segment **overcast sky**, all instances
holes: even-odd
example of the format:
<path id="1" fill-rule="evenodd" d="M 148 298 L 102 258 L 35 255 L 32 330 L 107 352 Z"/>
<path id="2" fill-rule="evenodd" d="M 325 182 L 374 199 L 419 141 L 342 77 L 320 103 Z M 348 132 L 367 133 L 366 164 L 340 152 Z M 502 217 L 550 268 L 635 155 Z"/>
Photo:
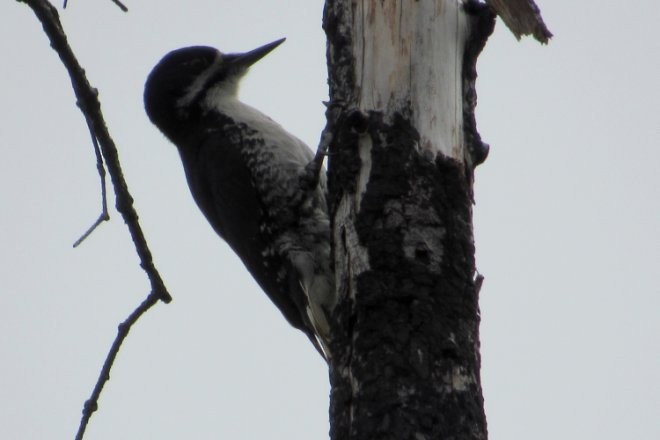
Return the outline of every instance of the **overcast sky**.
<path id="1" fill-rule="evenodd" d="M 660 43 L 655 35 L 660 13 L 658 1 L 538 1 L 554 38 L 548 47 L 527 39 L 519 43 L 500 22 L 479 61 L 478 127 L 492 154 L 476 175 L 475 231 L 478 269 L 485 277 L 481 300 L 484 392 L 491 440 L 660 439 L 660 288 L 657 281 L 660 258 L 660 86 Z M 135 326 L 119 356 L 86 439 L 327 439 L 329 387 L 325 365 L 303 335 L 290 328 L 225 244 L 213 232 L 191 200 L 176 149 L 148 122 L 142 107 L 142 87 L 149 70 L 168 50 L 192 44 L 209 44 L 227 52 L 248 50 L 285 35 L 289 40 L 256 66 L 242 87 L 242 97 L 315 147 L 325 121 L 321 101 L 327 98 L 324 34 L 321 29 L 322 1 L 125 1 L 131 12 L 124 14 L 108 0 L 72 0 L 61 16 L 71 44 L 100 96 L 108 125 L 117 144 L 127 180 L 157 264 L 175 300 L 169 305 L 159 304 Z M 120 216 L 116 213 L 77 250 L 70 247 L 100 212 L 99 182 L 86 126 L 76 106 L 68 77 L 28 6 L 7 0 L 0 5 L 1 94 L 0 239 L 0 437 L 4 439 L 71 439 L 76 431 L 83 402 L 88 398 L 118 323 L 147 295 L 149 287 Z"/>

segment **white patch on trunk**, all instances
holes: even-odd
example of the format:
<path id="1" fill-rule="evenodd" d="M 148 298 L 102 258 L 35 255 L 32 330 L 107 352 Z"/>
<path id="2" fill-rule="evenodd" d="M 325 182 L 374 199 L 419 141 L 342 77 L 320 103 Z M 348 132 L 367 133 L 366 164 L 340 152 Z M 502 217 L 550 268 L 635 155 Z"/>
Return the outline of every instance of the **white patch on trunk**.
<path id="1" fill-rule="evenodd" d="M 464 392 L 469 391 L 470 386 L 476 383 L 476 381 L 473 375 L 467 374 L 464 368 L 460 366 L 454 366 L 451 373 L 448 373 L 444 378 L 445 385 L 448 389 L 449 392 Z"/>
<path id="2" fill-rule="evenodd" d="M 360 90 L 359 109 L 366 112 L 370 110 L 382 111 L 389 114 L 412 107 L 412 122 L 420 135 L 420 151 L 433 157 L 440 154 L 462 162 L 464 158 L 463 146 L 462 68 L 464 46 L 469 30 L 466 16 L 457 0 L 397 1 L 372 1 L 362 0 L 357 2 L 355 17 L 363 17 L 363 21 L 353 23 L 355 47 L 355 57 L 357 61 L 356 78 Z"/>
<path id="3" fill-rule="evenodd" d="M 366 191 L 367 183 L 369 182 L 372 165 L 372 161 L 371 150 L 373 146 L 373 142 L 369 134 L 365 134 L 360 136 L 358 143 L 359 153 L 361 164 L 360 172 L 357 179 L 356 205 L 356 211 L 359 211 L 362 196 Z"/>
<path id="4" fill-rule="evenodd" d="M 335 224 L 343 226 L 334 228 L 334 242 L 336 249 L 334 253 L 335 261 L 335 286 L 337 286 L 337 292 L 341 295 L 347 292 L 351 295 L 355 294 L 357 288 L 355 284 L 358 275 L 370 268 L 369 257 L 367 249 L 360 244 L 359 236 L 354 226 L 354 222 L 357 211 L 353 203 L 353 198 L 349 195 L 345 195 L 340 202 L 335 215 Z M 338 284 L 343 278 L 348 280 L 349 286 L 341 286 Z M 347 274 L 345 278 L 343 274 Z"/>

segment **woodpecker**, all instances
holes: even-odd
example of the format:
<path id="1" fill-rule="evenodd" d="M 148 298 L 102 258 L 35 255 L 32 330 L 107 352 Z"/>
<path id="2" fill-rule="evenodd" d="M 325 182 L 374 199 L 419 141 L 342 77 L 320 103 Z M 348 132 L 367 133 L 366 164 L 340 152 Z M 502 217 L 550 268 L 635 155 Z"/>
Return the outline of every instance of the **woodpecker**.
<path id="1" fill-rule="evenodd" d="M 329 334 L 328 317 L 335 305 L 334 277 L 330 268 L 330 229 L 327 209 L 325 176 L 319 172 L 309 185 L 309 172 L 314 156 L 310 148 L 263 113 L 239 101 L 237 94 L 239 84 L 249 67 L 280 45 L 283 38 L 248 52 L 224 54 L 212 47 L 202 46 L 187 47 L 168 52 L 152 70 L 145 84 L 144 99 L 145 110 L 151 121 L 178 148 L 193 199 L 217 234 L 225 240 L 242 261 L 253 277 L 292 326 L 303 331 L 326 360 L 330 354 L 326 344 Z"/>

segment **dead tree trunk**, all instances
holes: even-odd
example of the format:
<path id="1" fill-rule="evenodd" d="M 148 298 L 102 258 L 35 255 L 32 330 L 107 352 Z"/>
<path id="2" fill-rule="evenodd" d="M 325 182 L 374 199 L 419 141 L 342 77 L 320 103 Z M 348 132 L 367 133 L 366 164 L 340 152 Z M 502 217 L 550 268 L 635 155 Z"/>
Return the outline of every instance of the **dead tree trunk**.
<path id="1" fill-rule="evenodd" d="M 469 1 L 465 6 L 454 0 L 412 1 L 327 0 L 323 23 L 327 35 L 330 95 L 324 139 L 329 142 L 329 184 L 336 272 L 340 299 L 335 315 L 331 353 L 331 439 L 483 439 L 487 437 L 480 378 L 478 290 L 481 282 L 476 275 L 472 226 L 472 180 L 474 167 L 485 159 L 488 147 L 481 142 L 473 121 L 475 61 L 494 25 L 494 16 L 488 8 Z"/>

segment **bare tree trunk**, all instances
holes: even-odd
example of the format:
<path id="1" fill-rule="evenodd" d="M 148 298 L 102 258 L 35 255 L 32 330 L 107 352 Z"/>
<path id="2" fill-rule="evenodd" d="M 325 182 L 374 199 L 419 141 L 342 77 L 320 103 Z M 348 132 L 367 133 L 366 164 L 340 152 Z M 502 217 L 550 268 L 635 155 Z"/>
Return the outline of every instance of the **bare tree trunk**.
<path id="1" fill-rule="evenodd" d="M 331 439 L 485 439 L 487 435 L 480 380 L 478 292 L 481 280 L 476 275 L 472 226 L 472 179 L 474 166 L 484 160 L 488 149 L 476 132 L 473 111 L 476 100 L 474 89 L 476 59 L 493 27 L 495 17 L 487 7 L 471 2 L 465 7 L 455 0 L 412 1 L 327 0 L 323 24 L 327 35 L 330 95 L 325 138 L 329 140 L 329 181 L 336 272 L 340 297 L 333 329 L 331 372 Z"/>

